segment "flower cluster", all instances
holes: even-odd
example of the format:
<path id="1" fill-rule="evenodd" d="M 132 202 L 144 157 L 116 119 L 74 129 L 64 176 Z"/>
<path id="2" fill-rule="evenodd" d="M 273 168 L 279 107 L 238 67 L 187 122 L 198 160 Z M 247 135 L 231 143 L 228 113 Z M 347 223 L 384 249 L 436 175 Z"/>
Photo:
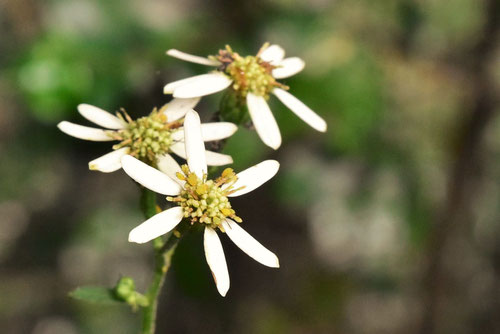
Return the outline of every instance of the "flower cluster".
<path id="1" fill-rule="evenodd" d="M 122 168 L 129 176 L 143 187 L 165 196 L 169 208 L 156 214 L 133 229 L 129 235 L 129 241 L 142 244 L 171 232 L 175 235 L 179 235 L 178 225 L 184 220 L 186 226 L 198 225 L 204 229 L 204 246 L 205 256 L 220 294 L 226 296 L 230 283 L 224 252 L 217 232 L 226 234 L 241 250 L 260 263 L 269 267 L 279 267 L 278 257 L 266 248 L 239 226 L 242 221 L 231 204 L 231 198 L 247 194 L 271 179 L 278 172 L 279 164 L 276 160 L 267 160 L 238 173 L 231 168 L 225 168 L 217 179 L 210 179 L 207 165 L 220 166 L 232 163 L 231 156 L 205 149 L 205 142 L 225 140 L 237 130 L 237 125 L 227 122 L 201 123 L 199 116 L 193 109 L 202 96 L 225 90 L 247 107 L 243 112 L 248 112 L 257 133 L 265 144 L 275 149 L 281 145 L 281 135 L 267 102 L 270 95 L 274 95 L 304 121 L 318 131 L 326 131 L 327 126 L 323 119 L 287 91 L 288 87 L 276 80 L 289 77 L 304 69 L 304 62 L 298 57 L 285 58 L 284 50 L 278 46 L 265 43 L 255 56 L 241 56 L 228 46 L 217 54 L 206 58 L 190 55 L 173 49 L 168 51 L 168 55 L 188 61 L 214 67 L 213 72 L 169 83 L 164 87 L 164 93 L 173 94 L 173 100 L 160 108 L 154 108 L 149 115 L 133 120 L 124 109 L 114 115 L 97 107 L 81 103 L 77 109 L 83 117 L 105 129 L 84 126 L 64 121 L 58 124 L 59 129 L 70 136 L 91 141 L 118 141 L 111 152 L 89 162 L 89 169 L 104 172 L 112 172 Z M 187 161 L 181 168 L 172 153 Z"/>

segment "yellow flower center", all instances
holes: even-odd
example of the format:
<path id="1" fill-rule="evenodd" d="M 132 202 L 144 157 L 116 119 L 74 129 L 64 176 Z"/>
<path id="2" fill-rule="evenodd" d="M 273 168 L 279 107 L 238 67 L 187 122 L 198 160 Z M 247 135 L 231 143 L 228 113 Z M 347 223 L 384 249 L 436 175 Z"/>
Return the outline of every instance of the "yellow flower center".
<path id="1" fill-rule="evenodd" d="M 233 81 L 232 87 L 241 97 L 245 97 L 250 92 L 256 95 L 263 96 L 267 98 L 274 87 L 285 87 L 276 81 L 272 74 L 272 70 L 276 67 L 261 59 L 259 55 L 261 51 L 255 56 L 250 56 L 242 57 L 228 46 L 227 45 L 225 50 L 220 50 L 218 56 L 212 57 L 222 63 L 221 70 L 225 72 Z M 261 50 L 268 46 L 266 43 Z"/>
<path id="2" fill-rule="evenodd" d="M 218 179 L 214 180 L 207 180 L 206 175 L 201 179 L 194 173 L 190 171 L 187 165 L 182 165 L 182 173 L 177 173 L 177 176 L 180 180 L 185 181 L 184 187 L 180 194 L 176 197 L 167 197 L 167 201 L 178 202 L 183 209 L 185 218 L 189 218 L 192 224 L 197 222 L 208 225 L 213 228 L 221 227 L 222 222 L 228 217 L 238 222 L 242 221 L 240 217 L 236 216 L 235 212 L 232 208 L 227 196 L 239 189 L 233 189 L 233 185 L 237 180 L 237 176 L 231 168 L 226 168 Z"/>
<path id="3" fill-rule="evenodd" d="M 167 118 L 162 109 L 159 111 L 155 108 L 149 116 L 139 118 L 135 120 L 131 119 L 126 112 L 122 110 L 124 117 L 128 124 L 126 128 L 118 131 L 114 137 L 121 142 L 113 146 L 113 149 L 118 149 L 124 147 L 130 147 L 129 154 L 147 163 L 156 163 L 156 156 L 168 153 L 170 146 L 174 143 L 171 135 L 174 130 L 183 124 L 180 122 L 167 123 Z"/>

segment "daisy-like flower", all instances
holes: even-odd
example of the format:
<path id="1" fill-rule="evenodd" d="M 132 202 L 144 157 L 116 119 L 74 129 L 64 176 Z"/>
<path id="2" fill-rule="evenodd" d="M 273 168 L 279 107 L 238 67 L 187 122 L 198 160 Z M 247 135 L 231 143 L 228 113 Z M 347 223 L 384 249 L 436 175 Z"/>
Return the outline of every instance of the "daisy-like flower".
<path id="1" fill-rule="evenodd" d="M 164 195 L 168 195 L 167 200 L 177 205 L 154 216 L 132 230 L 129 235 L 129 242 L 144 243 L 154 239 L 172 230 L 185 218 L 192 224 L 202 224 L 204 228 L 204 247 L 206 259 L 214 278 L 218 290 L 221 295 L 225 297 L 230 285 L 229 275 L 224 253 L 217 231 L 225 232 L 236 245 L 251 257 L 262 264 L 271 267 L 279 267 L 279 261 L 275 254 L 264 247 L 237 224 L 242 221 L 236 214 L 230 203 L 229 198 L 245 194 L 255 189 L 273 177 L 279 169 L 279 163 L 274 160 L 267 160 L 236 174 L 229 168 L 225 169 L 220 177 L 214 180 L 207 179 L 207 165 L 204 153 L 204 145 L 200 121 L 197 113 L 189 110 L 185 119 L 185 144 L 187 155 L 187 165 L 180 166 L 171 158 L 161 166 L 160 171 L 143 163 L 132 156 L 125 156 L 121 159 L 124 171 L 134 180 L 148 189 Z"/>
<path id="2" fill-rule="evenodd" d="M 200 98 L 191 98 L 189 99 L 175 99 L 165 105 L 159 110 L 155 108 L 150 115 L 134 120 L 123 110 L 115 116 L 97 107 L 86 104 L 79 104 L 78 109 L 79 113 L 88 120 L 107 129 L 94 128 L 75 124 L 65 121 L 59 123 L 58 128 L 65 133 L 76 138 L 93 141 L 119 141 L 119 143 L 113 146 L 113 151 L 89 162 L 89 169 L 108 173 L 113 172 L 121 168 L 121 157 L 125 155 L 131 155 L 153 166 L 161 165 L 165 159 L 169 159 L 169 154 L 173 153 L 185 159 L 186 155 L 185 147 L 183 142 L 184 138 L 183 119 L 186 113 L 197 104 Z M 235 124 L 227 122 L 218 122 L 214 123 L 206 123 L 201 125 L 203 141 L 208 141 L 222 140 L 232 135 L 238 129 Z M 233 163 L 231 156 L 211 151 L 204 151 L 206 159 L 208 165 L 219 166 Z"/>
<path id="3" fill-rule="evenodd" d="M 264 143 L 273 149 L 277 149 L 281 144 L 281 135 L 275 119 L 267 103 L 270 94 L 275 95 L 280 101 L 305 122 L 318 131 L 325 132 L 327 128 L 326 122 L 302 102 L 287 91 L 288 87 L 280 83 L 275 79 L 283 79 L 294 75 L 301 71 L 305 65 L 302 59 L 295 57 L 284 58 L 286 52 L 279 46 L 265 43 L 256 55 L 243 57 L 227 46 L 225 50 L 220 50 L 218 55 L 206 58 L 192 55 L 173 49 L 167 51 L 168 55 L 187 61 L 204 65 L 217 67 L 215 71 L 208 73 L 169 83 L 164 88 L 164 94 L 172 94 L 177 98 L 190 98 L 203 96 L 218 92 L 227 88 L 232 89 L 239 99 L 246 102 L 250 116 L 257 132 Z"/>

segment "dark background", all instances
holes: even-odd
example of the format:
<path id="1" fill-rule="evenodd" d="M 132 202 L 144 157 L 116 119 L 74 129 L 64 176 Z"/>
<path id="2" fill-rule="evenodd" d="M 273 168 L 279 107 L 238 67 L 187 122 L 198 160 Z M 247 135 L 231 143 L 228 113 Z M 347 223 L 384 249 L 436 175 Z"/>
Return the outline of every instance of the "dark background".
<path id="1" fill-rule="evenodd" d="M 151 245 L 128 244 L 128 231 L 142 221 L 136 187 L 122 171 L 107 175 L 87 170 L 87 162 L 110 150 L 110 143 L 90 143 L 67 137 L 55 127 L 61 119 L 88 125 L 76 111 L 77 104 L 86 102 L 113 112 L 123 106 L 133 116 L 145 115 L 171 98 L 161 93 L 164 83 L 205 72 L 208 68 L 167 57 L 164 52 L 172 47 L 197 55 L 214 54 L 227 43 L 241 54 L 254 54 L 265 40 L 282 45 L 290 56 L 299 56 L 307 62 L 303 73 L 284 81 L 298 97 L 328 121 L 328 133 L 316 133 L 276 100 L 270 102 L 285 140 L 277 153 L 262 144 L 255 133 L 241 128 L 224 149 L 234 157 L 237 171 L 270 157 L 281 161 L 281 172 L 264 187 L 232 202 L 246 229 L 280 257 L 281 268 L 277 270 L 261 266 L 237 249 L 226 237 L 222 238 L 231 277 L 231 288 L 226 298 L 219 297 L 203 255 L 202 234 L 193 234 L 180 244 L 162 296 L 158 333 L 500 333 L 500 120 L 498 116 L 500 79 L 499 2 L 495 0 L 371 0 L 303 1 L 287 0 L 247 1 L 73 0 L 65 1 L 1 0 L 0 9 L 0 329 L 2 333 L 65 334 L 82 333 L 138 333 L 139 317 L 124 306 L 101 306 L 69 299 L 66 293 L 81 285 L 113 285 L 122 274 L 134 277 L 141 290 L 148 284 L 152 265 Z M 211 119 L 221 94 L 205 98 L 197 108 L 204 119 Z"/>

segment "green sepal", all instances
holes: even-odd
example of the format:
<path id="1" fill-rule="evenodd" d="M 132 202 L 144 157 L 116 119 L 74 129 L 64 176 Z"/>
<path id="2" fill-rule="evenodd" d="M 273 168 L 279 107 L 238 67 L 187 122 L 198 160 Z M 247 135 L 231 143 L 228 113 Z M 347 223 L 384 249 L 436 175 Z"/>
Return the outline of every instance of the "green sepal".
<path id="1" fill-rule="evenodd" d="M 231 122 L 238 125 L 243 125 L 251 121 L 250 119 L 245 99 L 232 89 L 228 89 L 224 94 L 221 100 L 220 104 L 219 115 L 220 121 Z"/>

